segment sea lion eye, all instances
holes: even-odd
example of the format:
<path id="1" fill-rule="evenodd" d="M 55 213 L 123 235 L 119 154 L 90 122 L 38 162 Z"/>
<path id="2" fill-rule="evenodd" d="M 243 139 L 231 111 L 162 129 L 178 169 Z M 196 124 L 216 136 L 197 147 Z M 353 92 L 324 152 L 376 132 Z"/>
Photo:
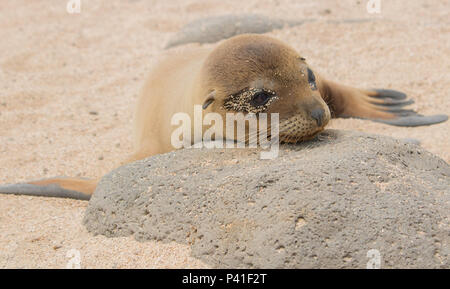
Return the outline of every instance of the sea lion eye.
<path id="1" fill-rule="evenodd" d="M 316 79 L 314 74 L 310 68 L 307 69 L 308 75 L 308 82 L 312 90 L 317 90 L 317 88 Z"/>
<path id="2" fill-rule="evenodd" d="M 252 99 L 251 100 L 251 104 L 256 107 L 259 106 L 265 105 L 269 100 L 271 96 L 271 95 L 264 91 L 260 91 L 253 95 Z"/>
<path id="3" fill-rule="evenodd" d="M 275 101 L 279 99 L 275 92 L 269 89 L 259 88 L 253 88 L 249 87 L 230 95 L 225 99 L 223 104 L 223 108 L 229 111 L 241 112 L 248 113 L 259 113 L 263 112 Z"/>

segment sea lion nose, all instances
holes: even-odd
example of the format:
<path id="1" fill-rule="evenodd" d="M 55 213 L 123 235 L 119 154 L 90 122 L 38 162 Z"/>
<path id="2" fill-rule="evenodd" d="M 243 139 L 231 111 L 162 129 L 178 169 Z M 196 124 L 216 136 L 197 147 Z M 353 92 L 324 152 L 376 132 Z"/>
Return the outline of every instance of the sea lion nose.
<path id="1" fill-rule="evenodd" d="M 325 113 L 324 109 L 320 108 L 316 108 L 311 111 L 311 117 L 317 121 L 318 126 L 322 126 L 324 118 Z"/>

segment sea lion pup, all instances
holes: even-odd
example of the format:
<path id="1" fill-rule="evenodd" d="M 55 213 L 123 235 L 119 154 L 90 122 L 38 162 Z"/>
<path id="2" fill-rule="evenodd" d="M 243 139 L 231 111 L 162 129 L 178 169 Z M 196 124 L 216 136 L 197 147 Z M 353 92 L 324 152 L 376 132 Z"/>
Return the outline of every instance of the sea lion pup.
<path id="1" fill-rule="evenodd" d="M 122 164 L 174 150 L 171 141 L 171 134 L 175 128 L 171 125 L 171 119 L 174 114 L 181 112 L 188 114 L 193 119 L 194 105 L 202 105 L 204 112 L 214 112 L 220 114 L 225 120 L 225 114 L 230 112 L 255 113 L 279 113 L 279 137 L 282 142 L 296 142 L 311 138 L 324 129 L 331 117 L 354 117 L 371 119 L 395 125 L 427 125 L 444 121 L 448 118 L 442 115 L 429 117 L 417 115 L 414 111 L 401 109 L 411 103 L 403 93 L 391 90 L 364 90 L 343 85 L 329 81 L 317 74 L 295 50 L 277 39 L 262 35 L 248 34 L 234 37 L 224 41 L 213 49 L 199 49 L 169 56 L 155 68 L 146 83 L 138 102 L 135 118 L 135 153 Z M 94 191 L 98 180 L 86 180 L 70 178 L 56 178 L 21 184 L 9 185 L 0 187 L 0 192 L 5 193 L 88 199 Z M 235 139 L 235 134 L 223 137 L 230 139 Z M 192 143 L 200 140 L 192 138 Z"/>

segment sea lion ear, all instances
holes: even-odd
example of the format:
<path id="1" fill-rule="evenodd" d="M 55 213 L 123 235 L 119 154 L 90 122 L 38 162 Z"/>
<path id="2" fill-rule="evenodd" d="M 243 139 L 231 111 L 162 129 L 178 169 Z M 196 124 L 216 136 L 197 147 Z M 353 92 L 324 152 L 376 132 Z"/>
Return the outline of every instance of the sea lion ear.
<path id="1" fill-rule="evenodd" d="M 214 92 L 216 91 L 213 91 L 209 93 L 206 99 L 203 104 L 202 108 L 204 109 L 208 108 L 210 104 L 214 102 L 216 93 Z"/>

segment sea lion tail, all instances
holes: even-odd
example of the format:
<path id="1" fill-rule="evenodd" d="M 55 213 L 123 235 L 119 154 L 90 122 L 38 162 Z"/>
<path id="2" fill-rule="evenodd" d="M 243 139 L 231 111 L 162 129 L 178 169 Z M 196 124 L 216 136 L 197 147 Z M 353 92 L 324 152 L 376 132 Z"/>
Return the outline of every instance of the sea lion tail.
<path id="1" fill-rule="evenodd" d="M 71 178 L 50 178 L 52 179 L 47 179 L 24 183 L 4 185 L 0 186 L 0 194 L 11 194 L 20 195 L 39 196 L 46 197 L 67 198 L 79 200 L 89 200 L 94 192 L 98 182 L 98 180 Z"/>

